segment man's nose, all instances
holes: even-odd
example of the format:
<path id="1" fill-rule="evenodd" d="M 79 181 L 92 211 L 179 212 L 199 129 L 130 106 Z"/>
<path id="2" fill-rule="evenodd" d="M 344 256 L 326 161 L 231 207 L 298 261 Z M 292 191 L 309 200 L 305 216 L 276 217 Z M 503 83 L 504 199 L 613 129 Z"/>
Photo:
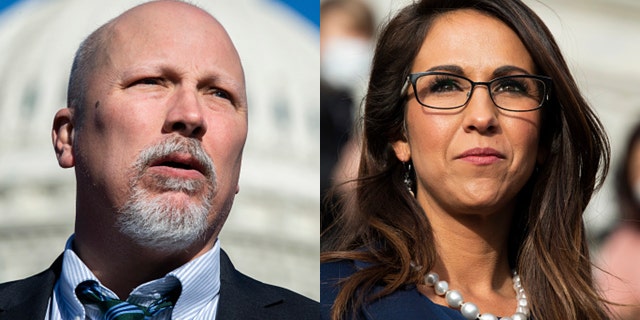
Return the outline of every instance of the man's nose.
<path id="1" fill-rule="evenodd" d="M 174 132 L 186 137 L 201 138 L 206 133 L 207 125 L 204 113 L 204 107 L 201 102 L 198 93 L 196 89 L 191 90 L 186 88 L 179 88 L 176 94 L 170 102 L 163 128 L 164 131 L 170 133 Z"/>

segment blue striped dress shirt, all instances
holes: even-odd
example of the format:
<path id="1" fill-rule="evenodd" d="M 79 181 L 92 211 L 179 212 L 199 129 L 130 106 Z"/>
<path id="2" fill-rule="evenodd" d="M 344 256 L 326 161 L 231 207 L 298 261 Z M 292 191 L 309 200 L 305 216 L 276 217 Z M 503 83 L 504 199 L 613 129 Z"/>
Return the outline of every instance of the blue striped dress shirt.
<path id="1" fill-rule="evenodd" d="M 220 282 L 220 245 L 218 240 L 210 251 L 180 267 L 168 273 L 165 277 L 142 284 L 133 290 L 127 300 L 140 305 L 148 305 L 165 293 L 177 286 L 181 286 L 181 293 L 173 309 L 168 310 L 153 317 L 152 320 L 170 320 L 194 319 L 211 320 L 215 318 L 219 296 Z M 48 308 L 46 320 L 100 320 L 101 312 L 92 306 L 83 306 L 76 296 L 75 289 L 79 284 L 90 279 L 100 283 L 95 276 L 79 258 L 72 249 L 73 235 L 67 242 L 63 257 L 63 262 L 61 276 L 55 286 Z M 114 298 L 119 298 L 112 291 L 100 284 L 106 294 Z"/>

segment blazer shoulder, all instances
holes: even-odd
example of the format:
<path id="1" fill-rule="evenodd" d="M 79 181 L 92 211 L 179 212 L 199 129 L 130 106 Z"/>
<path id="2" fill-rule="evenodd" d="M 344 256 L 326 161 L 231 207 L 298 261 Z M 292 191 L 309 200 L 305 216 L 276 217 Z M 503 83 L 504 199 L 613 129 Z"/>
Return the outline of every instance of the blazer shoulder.
<path id="1" fill-rule="evenodd" d="M 352 260 L 336 260 L 338 261 L 325 262 L 320 264 L 321 272 L 321 285 L 333 283 L 337 281 L 348 277 L 355 273 L 362 266 L 357 265 L 357 262 Z"/>
<path id="2" fill-rule="evenodd" d="M 30 277 L 0 284 L 0 320 L 9 319 L 40 319 L 44 318 L 50 297 L 60 272 L 62 260 L 60 256 L 49 269 Z"/>
<path id="3" fill-rule="evenodd" d="M 418 291 L 415 285 L 408 284 L 387 295 L 365 303 L 356 310 L 353 319 L 383 319 L 388 320 L 421 319 L 460 320 L 464 320 L 459 311 L 435 304 L 425 296 Z M 326 320 L 330 319 L 331 310 L 344 280 L 359 270 L 367 267 L 371 264 L 360 261 L 346 260 L 339 260 L 321 264 L 321 319 Z M 384 289 L 383 284 L 377 284 L 365 295 L 375 295 Z"/>
<path id="4" fill-rule="evenodd" d="M 320 304 L 321 320 L 330 319 L 330 313 L 336 298 L 341 288 L 341 281 L 347 278 L 356 272 L 357 268 L 355 262 L 352 260 L 339 260 L 337 261 L 328 262 L 320 264 Z M 360 318 L 365 318 L 362 314 Z"/>
<path id="5" fill-rule="evenodd" d="M 319 316 L 319 303 L 304 296 L 284 288 L 264 283 L 248 276 L 236 270 L 225 252 L 221 250 L 221 282 L 219 308 L 220 315 L 217 319 L 268 319 L 297 320 L 310 319 L 317 320 Z M 231 318 L 224 316 L 234 314 Z M 245 314 L 241 317 L 239 312 Z"/>

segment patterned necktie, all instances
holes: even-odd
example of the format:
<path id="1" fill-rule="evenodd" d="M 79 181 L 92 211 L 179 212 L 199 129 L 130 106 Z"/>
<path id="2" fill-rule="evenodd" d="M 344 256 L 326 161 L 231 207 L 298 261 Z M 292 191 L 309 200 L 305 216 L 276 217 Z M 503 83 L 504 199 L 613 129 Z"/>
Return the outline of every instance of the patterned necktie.
<path id="1" fill-rule="evenodd" d="M 96 305 L 103 313 L 103 320 L 145 320 L 162 311 L 172 307 L 177 299 L 177 296 L 174 291 L 155 301 L 147 308 L 125 301 L 109 298 L 103 294 L 97 282 L 93 281 L 85 281 L 76 287 L 76 294 L 79 300 L 84 304 Z"/>

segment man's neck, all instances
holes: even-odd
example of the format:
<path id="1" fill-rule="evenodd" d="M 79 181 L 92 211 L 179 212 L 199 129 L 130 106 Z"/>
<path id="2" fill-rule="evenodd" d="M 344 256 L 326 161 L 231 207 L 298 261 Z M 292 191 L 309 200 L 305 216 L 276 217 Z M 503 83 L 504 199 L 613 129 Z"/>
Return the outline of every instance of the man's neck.
<path id="1" fill-rule="evenodd" d="M 138 246 L 128 238 L 118 234 L 109 236 L 103 234 L 89 233 L 77 228 L 73 248 L 77 255 L 103 284 L 115 293 L 122 299 L 126 299 L 134 288 L 149 281 L 163 277 L 169 272 L 194 259 L 211 249 L 215 242 L 215 237 L 207 237 L 207 241 L 199 242 L 177 253 L 160 252 Z"/>

